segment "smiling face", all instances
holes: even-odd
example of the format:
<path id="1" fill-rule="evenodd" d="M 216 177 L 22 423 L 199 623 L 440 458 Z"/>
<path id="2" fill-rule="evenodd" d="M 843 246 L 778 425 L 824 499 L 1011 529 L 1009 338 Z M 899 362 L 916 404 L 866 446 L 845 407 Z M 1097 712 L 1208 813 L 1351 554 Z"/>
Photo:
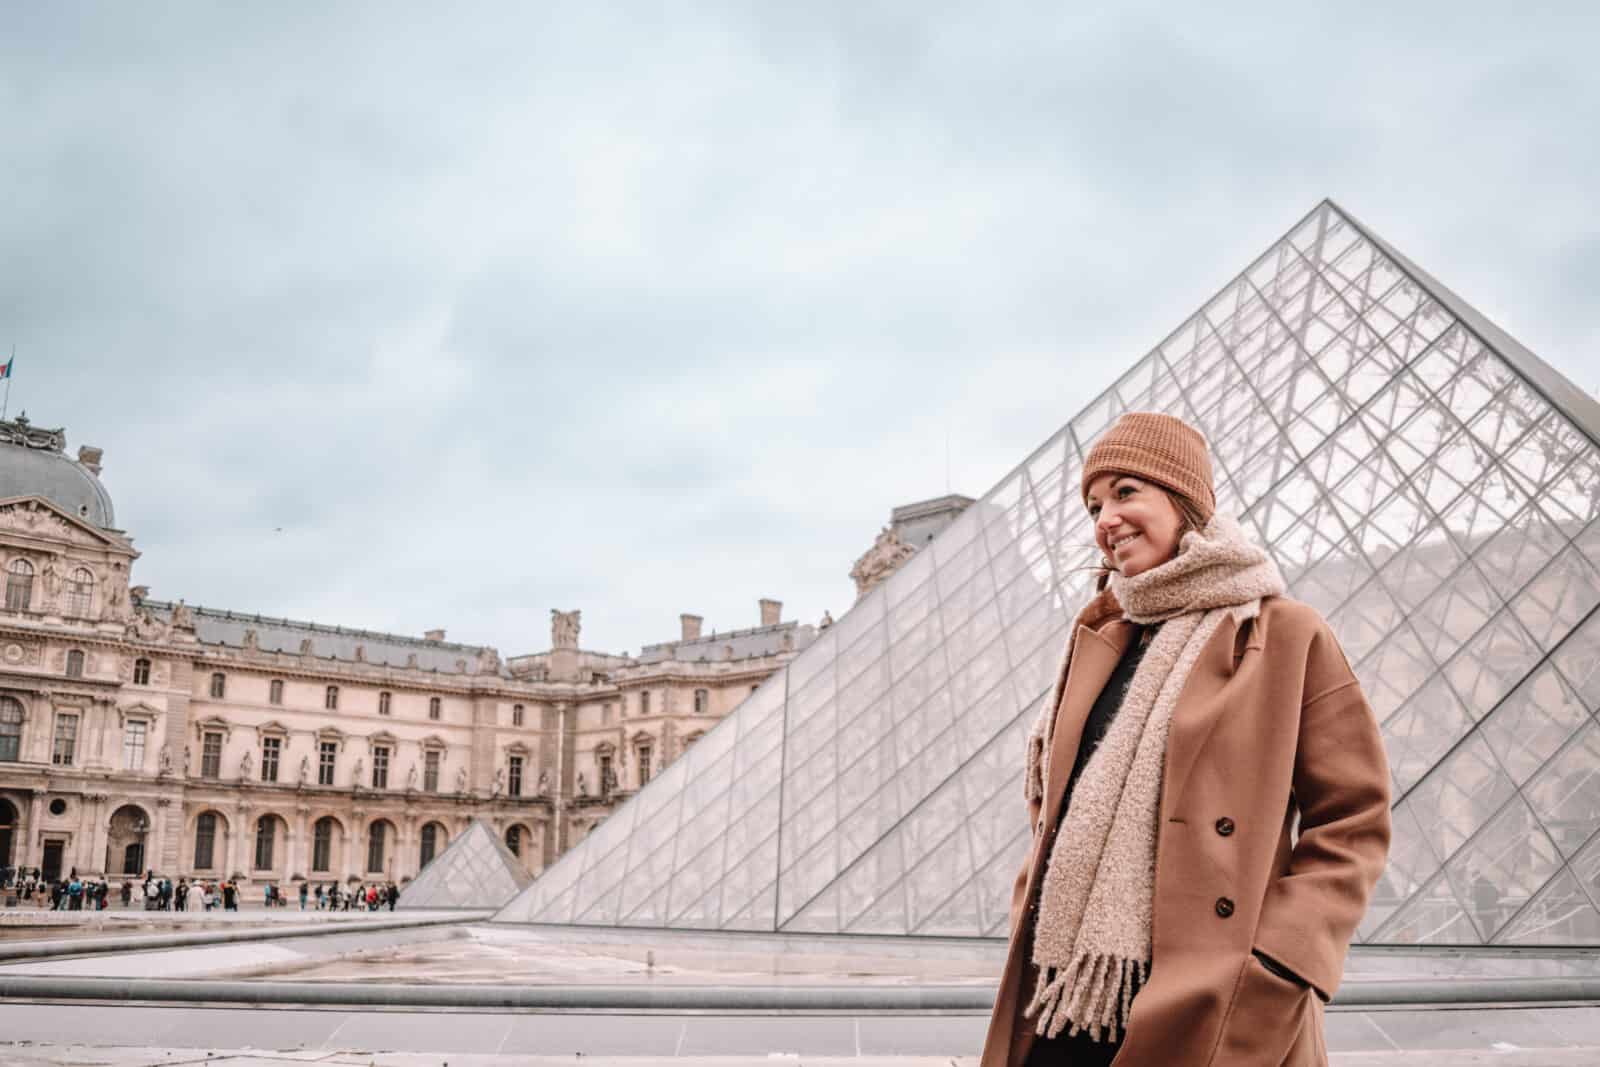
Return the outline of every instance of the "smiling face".
<path id="1" fill-rule="evenodd" d="M 1175 558 L 1184 524 L 1182 514 L 1171 496 L 1160 486 L 1131 475 L 1108 473 L 1091 482 L 1086 497 L 1088 512 L 1095 522 L 1096 541 L 1100 549 L 1124 577 L 1131 577 Z"/>

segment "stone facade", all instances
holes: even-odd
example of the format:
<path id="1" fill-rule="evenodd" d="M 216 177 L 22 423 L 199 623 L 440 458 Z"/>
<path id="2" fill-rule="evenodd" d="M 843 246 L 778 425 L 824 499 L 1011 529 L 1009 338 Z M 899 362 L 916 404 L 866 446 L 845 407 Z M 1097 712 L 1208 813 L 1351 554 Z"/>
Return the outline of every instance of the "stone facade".
<path id="1" fill-rule="evenodd" d="M 478 816 L 487 820 L 536 876 L 816 637 L 813 626 L 777 621 L 778 603 L 762 602 L 764 626 L 701 636 L 699 618 L 684 615 L 682 639 L 647 647 L 634 657 L 583 650 L 577 611 L 553 612 L 551 650 L 502 660 L 496 649 L 448 643 L 441 630 L 416 638 L 208 609 L 154 599 L 129 579 L 138 554 L 124 532 L 94 523 L 90 505 L 63 506 L 58 485 L 82 491 L 63 471 L 97 481 L 103 454 L 87 448 L 75 463 L 64 456 L 65 434 L 29 445 L 0 422 L 0 573 L 7 587 L 0 609 L 0 865 L 120 876 L 152 868 L 171 877 L 238 877 L 248 883 L 408 878 Z"/>

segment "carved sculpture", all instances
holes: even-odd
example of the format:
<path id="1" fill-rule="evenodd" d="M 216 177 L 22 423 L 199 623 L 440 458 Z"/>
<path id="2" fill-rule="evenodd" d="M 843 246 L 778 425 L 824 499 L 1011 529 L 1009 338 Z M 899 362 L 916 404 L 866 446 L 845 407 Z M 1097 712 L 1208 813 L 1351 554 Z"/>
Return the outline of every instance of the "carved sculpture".
<path id="1" fill-rule="evenodd" d="M 576 782 L 578 795 L 582 797 L 589 796 L 587 782 L 584 773 L 578 771 Z"/>
<path id="2" fill-rule="evenodd" d="M 353 769 L 353 783 L 356 788 L 360 788 L 362 781 L 364 761 L 361 757 L 357 757 Z"/>
<path id="3" fill-rule="evenodd" d="M 459 794 L 465 794 L 467 785 L 467 773 L 464 767 L 458 769 L 456 775 L 456 792 Z"/>
<path id="4" fill-rule="evenodd" d="M 310 656 L 314 655 L 314 641 L 310 638 L 306 638 L 301 641 L 299 648 L 299 654 L 303 656 Z"/>
<path id="5" fill-rule="evenodd" d="M 415 791 L 417 784 L 417 768 L 415 763 L 412 763 L 408 771 L 406 781 L 406 787 L 407 791 Z"/>
<path id="6" fill-rule="evenodd" d="M 171 619 L 172 628 L 192 630 L 194 627 L 192 609 L 188 608 L 184 601 L 180 599 L 172 608 Z"/>
<path id="7" fill-rule="evenodd" d="M 169 632 L 167 624 L 146 610 L 140 610 L 126 628 L 128 634 L 141 641 L 152 642 L 163 640 Z"/>
<path id="8" fill-rule="evenodd" d="M 241 757 L 239 767 L 239 777 L 242 779 L 250 779 L 253 768 L 253 758 L 251 752 L 247 750 Z"/>
<path id="9" fill-rule="evenodd" d="M 505 772 L 503 768 L 497 768 L 494 776 L 493 793 L 493 797 L 498 797 L 504 792 L 504 786 Z"/>
<path id="10" fill-rule="evenodd" d="M 170 747 L 164 747 L 159 751 L 158 764 L 158 775 L 162 777 L 170 776 L 172 769 L 172 757 Z"/>
<path id="11" fill-rule="evenodd" d="M 257 629 L 251 628 L 245 631 L 242 640 L 242 647 L 247 652 L 254 653 L 260 651 L 259 640 Z"/>
<path id="12" fill-rule="evenodd" d="M 477 657 L 476 672 L 480 674 L 498 674 L 501 666 L 501 659 L 496 649 L 486 647 L 480 650 Z"/>
<path id="13" fill-rule="evenodd" d="M 299 766 L 298 779 L 299 784 L 303 786 L 308 784 L 310 775 L 310 764 L 308 756 L 303 755 Z"/>
<path id="14" fill-rule="evenodd" d="M 577 649 L 579 640 L 581 611 L 562 612 L 552 608 L 552 648 L 557 649 Z"/>
<path id="15" fill-rule="evenodd" d="M 537 796 L 549 796 L 549 775 L 547 770 L 541 770 L 537 782 Z"/>
<path id="16" fill-rule="evenodd" d="M 916 551 L 915 547 L 902 541 L 894 527 L 885 526 L 878 534 L 872 547 L 857 560 L 849 575 L 855 581 L 858 599 L 903 565 Z"/>
<path id="17" fill-rule="evenodd" d="M 182 768 L 184 776 L 187 778 L 190 772 L 191 751 L 189 746 L 185 745 L 183 752 L 183 759 Z"/>
<path id="18" fill-rule="evenodd" d="M 42 567 L 41 574 L 46 595 L 52 604 L 61 591 L 62 583 L 61 571 L 57 563 L 58 557 L 55 553 L 47 556 Z"/>

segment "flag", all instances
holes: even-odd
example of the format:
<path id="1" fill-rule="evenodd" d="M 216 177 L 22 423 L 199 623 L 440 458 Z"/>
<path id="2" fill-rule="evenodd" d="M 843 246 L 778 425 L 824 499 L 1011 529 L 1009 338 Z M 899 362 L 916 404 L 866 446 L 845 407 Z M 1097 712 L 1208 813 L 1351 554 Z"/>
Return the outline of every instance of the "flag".
<path id="1" fill-rule="evenodd" d="M 0 365 L 0 379 L 8 379 L 11 375 L 15 360 L 14 352 L 10 359 Z"/>

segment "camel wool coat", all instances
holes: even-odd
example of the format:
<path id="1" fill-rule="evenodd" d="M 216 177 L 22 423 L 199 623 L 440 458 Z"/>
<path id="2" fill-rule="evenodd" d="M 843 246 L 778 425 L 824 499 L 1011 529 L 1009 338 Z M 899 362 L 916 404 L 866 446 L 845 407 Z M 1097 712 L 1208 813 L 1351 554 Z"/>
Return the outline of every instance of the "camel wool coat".
<path id="1" fill-rule="evenodd" d="M 1252 621 L 1224 620 L 1200 653 L 1174 708 L 1165 758 L 1157 844 L 1151 974 L 1134 1001 L 1116 1067 L 1321 1067 L 1327 1063 L 1322 1008 L 1340 984 L 1347 948 L 1386 860 L 1390 837 L 1390 776 L 1377 723 L 1334 635 L 1315 609 L 1290 599 L 1270 596 Z M 1055 718 L 1045 797 L 1029 803 L 1034 842 L 1013 891 L 1010 945 L 980 1067 L 1021 1067 L 1033 1045 L 1036 1021 L 1021 1016 L 1034 991 L 1038 972 L 1030 960 L 1033 912 L 1053 833 L 1061 817 L 1066 785 L 1087 714 L 1136 632 L 1108 590 L 1081 612 L 1055 685 Z M 1307 980 L 1308 990 L 1262 966 L 1257 950 Z"/>

